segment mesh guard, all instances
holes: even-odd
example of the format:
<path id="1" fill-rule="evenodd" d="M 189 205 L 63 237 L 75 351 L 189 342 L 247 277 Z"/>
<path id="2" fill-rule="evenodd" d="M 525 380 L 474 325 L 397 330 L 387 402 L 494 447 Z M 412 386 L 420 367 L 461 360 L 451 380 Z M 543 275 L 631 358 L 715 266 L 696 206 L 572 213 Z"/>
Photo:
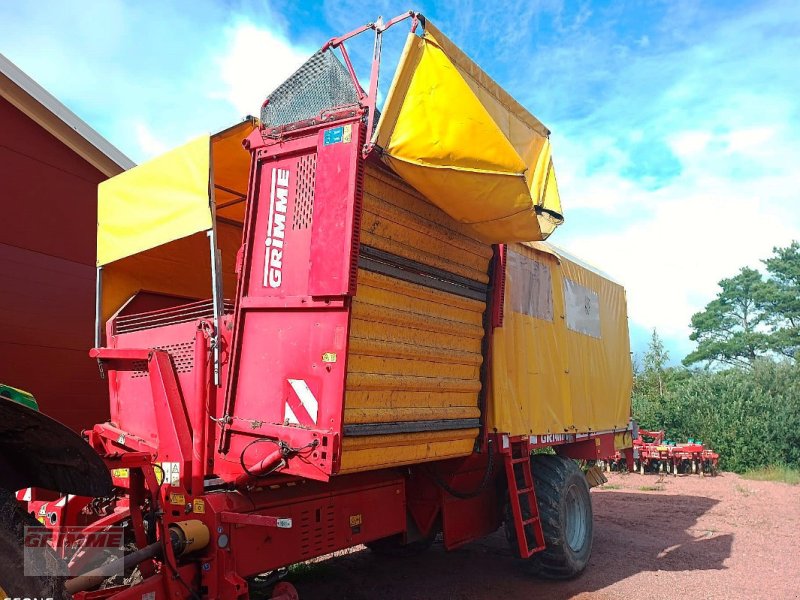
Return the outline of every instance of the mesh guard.
<path id="1" fill-rule="evenodd" d="M 291 76 L 269 95 L 261 112 L 261 120 L 266 128 L 278 127 L 297 122 L 312 119 L 324 112 L 335 108 L 358 104 L 358 93 L 347 69 L 334 55 L 332 51 L 319 50 Z"/>

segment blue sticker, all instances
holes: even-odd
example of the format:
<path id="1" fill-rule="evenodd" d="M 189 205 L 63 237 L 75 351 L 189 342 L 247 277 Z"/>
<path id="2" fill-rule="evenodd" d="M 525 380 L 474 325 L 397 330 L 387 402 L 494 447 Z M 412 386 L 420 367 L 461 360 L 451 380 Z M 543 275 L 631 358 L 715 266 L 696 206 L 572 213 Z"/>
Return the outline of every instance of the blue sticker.
<path id="1" fill-rule="evenodd" d="M 333 144 L 342 143 L 344 135 L 343 126 L 339 126 L 325 131 L 324 134 L 324 145 L 329 145 Z"/>

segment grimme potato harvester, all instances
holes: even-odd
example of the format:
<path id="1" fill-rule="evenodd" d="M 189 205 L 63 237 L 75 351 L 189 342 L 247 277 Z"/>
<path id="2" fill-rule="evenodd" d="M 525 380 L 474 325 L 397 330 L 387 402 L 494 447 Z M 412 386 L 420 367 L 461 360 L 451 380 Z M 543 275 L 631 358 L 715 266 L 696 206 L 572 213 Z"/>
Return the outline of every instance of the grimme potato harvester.
<path id="1" fill-rule="evenodd" d="M 0 576 L 0 586 L 11 595 L 158 600 L 193 598 L 248 598 L 254 576 L 273 573 L 273 598 L 297 598 L 296 589 L 278 578 L 283 567 L 360 544 L 385 555 L 423 551 L 438 534 L 450 550 L 505 527 L 510 546 L 536 574 L 553 578 L 572 578 L 586 567 L 592 546 L 592 510 L 587 480 L 577 463 L 631 452 L 630 392 L 631 374 L 624 288 L 544 239 L 563 221 L 547 129 L 421 15 L 410 12 L 331 40 L 264 102 L 260 117 L 199 138 L 99 185 L 97 341 L 90 353 L 109 385 L 111 419 L 85 430 L 81 442 L 26 406 L 3 404 L 4 438 L 24 416 L 42 432 L 37 443 L 2 446 L 9 469 L 1 485 L 19 491 L 25 512 L 3 518 L 18 525 L 34 516 L 57 537 L 68 527 L 123 527 L 125 539 L 124 578 L 105 580 L 83 562 L 81 550 L 55 545 L 57 558 L 70 567 L 70 577 Z M 401 22 L 412 28 L 380 116 L 376 109 L 382 34 Z M 344 43 L 366 31 L 376 36 L 369 90 L 361 88 Z"/>

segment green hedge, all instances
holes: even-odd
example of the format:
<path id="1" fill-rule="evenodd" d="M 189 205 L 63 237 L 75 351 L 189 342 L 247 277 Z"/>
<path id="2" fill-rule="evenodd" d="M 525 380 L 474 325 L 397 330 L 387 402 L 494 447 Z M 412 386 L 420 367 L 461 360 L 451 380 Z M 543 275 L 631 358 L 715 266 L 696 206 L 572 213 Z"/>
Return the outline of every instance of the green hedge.
<path id="1" fill-rule="evenodd" d="M 800 467 L 800 367 L 787 363 L 776 363 L 765 360 L 755 364 L 752 369 L 734 369 L 716 372 L 675 370 L 667 370 L 663 396 L 637 389 L 634 393 L 633 404 L 634 415 L 644 429 L 666 429 L 668 438 L 683 441 L 690 437 L 700 439 L 720 454 L 721 468 L 738 472 L 773 465 L 784 465 L 796 468 Z"/>

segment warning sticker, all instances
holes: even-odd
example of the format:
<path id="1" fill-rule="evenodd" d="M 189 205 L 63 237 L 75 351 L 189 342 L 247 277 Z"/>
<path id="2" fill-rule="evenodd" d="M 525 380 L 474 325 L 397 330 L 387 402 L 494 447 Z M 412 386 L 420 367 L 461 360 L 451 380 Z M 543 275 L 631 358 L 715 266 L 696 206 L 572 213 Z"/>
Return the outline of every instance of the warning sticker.
<path id="1" fill-rule="evenodd" d="M 155 470 L 157 479 L 159 484 L 164 483 L 173 486 L 178 486 L 180 482 L 180 463 L 176 462 L 164 462 L 159 464 L 158 464 Z"/>
<path id="2" fill-rule="evenodd" d="M 195 499 L 193 502 L 193 512 L 197 514 L 205 514 L 205 503 L 203 499 Z"/>

